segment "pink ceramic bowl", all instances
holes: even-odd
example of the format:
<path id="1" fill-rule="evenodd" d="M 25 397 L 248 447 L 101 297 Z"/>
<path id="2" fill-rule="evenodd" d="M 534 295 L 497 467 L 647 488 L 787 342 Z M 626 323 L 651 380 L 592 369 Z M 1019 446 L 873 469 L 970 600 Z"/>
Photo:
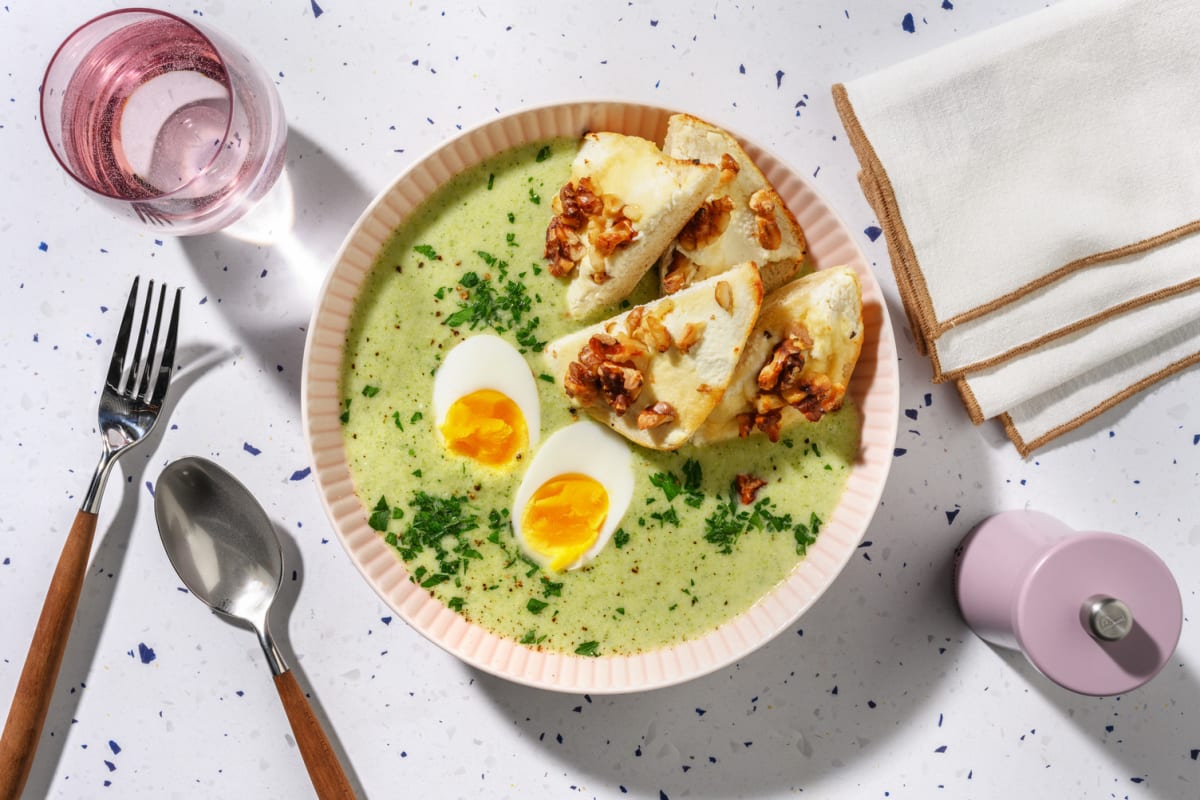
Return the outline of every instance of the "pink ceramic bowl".
<path id="1" fill-rule="evenodd" d="M 331 523 L 360 573 L 398 615 L 436 644 L 473 666 L 519 683 L 566 692 L 611 693 L 632 692 L 675 684 L 713 671 L 749 654 L 795 622 L 820 596 L 845 566 L 862 538 L 878 504 L 893 456 L 899 412 L 898 369 L 894 338 L 882 292 L 849 231 L 806 181 L 775 157 L 743 139 L 746 150 L 778 190 L 806 233 L 811 257 L 817 267 L 848 264 L 857 270 L 862 284 L 867 337 L 849 390 L 862 415 L 861 449 L 840 502 L 805 559 L 780 583 L 745 612 L 703 636 L 671 647 L 631 656 L 584 657 L 536 651 L 467 621 L 411 582 L 399 556 L 368 526 L 368 512 L 357 497 L 343 447 L 339 385 L 346 331 L 360 286 L 389 234 L 425 199 L 453 175 L 505 149 L 550 137 L 581 135 L 588 130 L 611 130 L 662 142 L 671 110 L 617 102 L 580 102 L 529 109 L 484 124 L 439 147 L 403 173 L 371 203 L 349 233 L 324 284 L 309 329 L 303 365 L 302 412 L 316 483 Z"/>

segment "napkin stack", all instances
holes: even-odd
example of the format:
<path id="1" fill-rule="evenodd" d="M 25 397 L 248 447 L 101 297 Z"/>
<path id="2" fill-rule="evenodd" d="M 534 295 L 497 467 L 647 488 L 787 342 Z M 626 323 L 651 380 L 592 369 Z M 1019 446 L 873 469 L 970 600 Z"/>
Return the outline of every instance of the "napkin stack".
<path id="1" fill-rule="evenodd" d="M 900 292 L 917 344 L 931 359 L 935 381 L 954 381 L 974 422 L 998 416 L 1022 455 L 1093 418 L 1140 390 L 1200 360 L 1200 46 L 1200 17 L 1191 0 L 1069 0 L 833 89 L 835 102 L 860 162 L 862 187 L 882 223 Z"/>

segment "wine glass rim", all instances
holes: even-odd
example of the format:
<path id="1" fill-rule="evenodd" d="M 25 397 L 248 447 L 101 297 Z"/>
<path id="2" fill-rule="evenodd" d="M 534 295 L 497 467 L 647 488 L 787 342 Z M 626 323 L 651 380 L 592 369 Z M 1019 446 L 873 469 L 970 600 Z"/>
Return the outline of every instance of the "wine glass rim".
<path id="1" fill-rule="evenodd" d="M 124 203 L 155 201 L 165 199 L 184 191 L 203 176 L 219 158 L 229 139 L 234 117 L 235 91 L 232 77 L 226 64 L 226 58 L 221 48 L 201 26 L 187 19 L 163 10 L 143 7 L 131 7 L 112 10 L 95 16 L 80 24 L 60 43 L 47 64 L 39 90 L 39 109 L 43 134 L 51 153 L 66 172 L 81 186 L 94 194 Z M 226 78 L 223 88 L 228 98 L 225 127 L 218 147 L 214 149 L 213 155 L 193 177 L 170 191 L 158 192 L 134 199 L 98 189 L 82 177 L 59 152 L 52 139 L 47 125 L 46 104 L 46 88 L 51 72 L 63 51 L 79 33 L 108 18 L 129 15 L 148 15 L 166 18 L 188 27 L 204 40 L 212 49 Z"/>

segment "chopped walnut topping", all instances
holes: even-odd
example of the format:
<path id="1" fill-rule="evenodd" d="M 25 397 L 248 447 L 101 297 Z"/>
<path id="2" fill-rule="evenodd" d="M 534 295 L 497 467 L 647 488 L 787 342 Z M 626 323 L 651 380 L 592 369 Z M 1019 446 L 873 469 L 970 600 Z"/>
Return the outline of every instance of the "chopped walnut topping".
<path id="1" fill-rule="evenodd" d="M 632 337 L 636 337 L 640 328 L 645 311 L 645 306 L 635 306 L 626 317 L 625 324 L 627 333 Z"/>
<path id="2" fill-rule="evenodd" d="M 782 243 L 782 234 L 775 218 L 776 206 L 776 196 L 770 191 L 766 189 L 760 189 L 751 195 L 748 201 L 749 206 L 756 218 L 756 237 L 760 245 L 767 250 L 776 250 Z"/>
<path id="3" fill-rule="evenodd" d="M 686 323 L 680 336 L 676 339 L 675 345 L 682 353 L 687 354 L 690 350 L 699 340 L 704 330 L 705 323 Z"/>
<path id="4" fill-rule="evenodd" d="M 659 401 L 641 410 L 637 418 L 637 426 L 639 430 L 648 430 L 676 420 L 676 413 L 675 408 L 665 401 Z"/>
<path id="5" fill-rule="evenodd" d="M 634 240 L 637 234 L 632 225 L 632 221 L 619 212 L 617 216 L 613 218 L 610 225 L 606 227 L 601 223 L 590 227 L 589 234 L 589 240 L 599 255 L 606 257 L 610 255 L 620 246 Z"/>
<path id="6" fill-rule="evenodd" d="M 671 263 L 663 278 L 663 291 L 668 294 L 674 293 L 690 284 L 697 271 L 697 267 L 682 251 L 676 250 L 673 255 Z"/>
<path id="7" fill-rule="evenodd" d="M 568 276 L 581 261 L 586 252 L 585 238 L 602 258 L 612 254 L 619 247 L 636 239 L 638 234 L 632 224 L 643 215 L 637 205 L 625 204 L 614 195 L 600 194 L 590 177 L 582 177 L 578 183 L 567 182 L 551 202 L 555 213 L 547 229 L 544 257 L 550 261 L 550 273 L 557 277 Z M 599 284 L 609 279 L 602 265 L 591 274 L 593 281 Z"/>
<path id="8" fill-rule="evenodd" d="M 602 400 L 619 415 L 623 415 L 640 394 L 644 380 L 641 370 L 634 364 L 634 359 L 646 354 L 646 349 L 640 342 L 624 336 L 616 337 L 605 334 L 596 334 L 591 337 L 579 353 L 578 360 L 569 363 L 563 387 L 569 396 L 585 407 Z"/>
<path id="9" fill-rule="evenodd" d="M 674 343 L 672 335 L 659 318 L 655 315 L 646 315 L 644 328 L 646 332 L 646 344 L 661 354 L 668 351 Z"/>
<path id="10" fill-rule="evenodd" d="M 819 421 L 824 414 L 839 409 L 844 397 L 845 388 L 834 384 L 826 374 L 804 374 L 805 360 L 813 345 L 811 337 L 801 323 L 794 323 L 786 332 L 757 376 L 758 393 L 754 400 L 754 413 L 750 415 L 753 427 L 758 427 L 776 442 L 781 418 L 780 410 L 787 406 L 794 408 L 812 422 Z M 739 416 L 739 434 L 748 435 L 751 425 Z"/>
<path id="11" fill-rule="evenodd" d="M 723 186 L 734 180 L 740 171 L 740 168 L 736 160 L 728 153 L 723 153 L 721 157 L 719 166 L 720 170 L 719 184 Z"/>
<path id="12" fill-rule="evenodd" d="M 549 272 L 556 277 L 563 277 L 571 273 L 584 256 L 585 246 L 578 233 L 567 224 L 562 217 L 556 216 L 551 219 L 546 234 L 544 257 L 550 261 Z"/>
<path id="13" fill-rule="evenodd" d="M 635 367 L 622 366 L 613 362 L 604 362 L 598 369 L 598 376 L 602 397 L 618 416 L 623 415 L 640 394 L 643 384 L 643 377 L 641 371 Z"/>
<path id="14" fill-rule="evenodd" d="M 756 220 L 756 237 L 759 243 L 764 249 L 769 251 L 774 250 L 780 247 L 782 243 L 782 234 L 776 221 L 772 218 L 757 217 Z"/>
<path id="15" fill-rule="evenodd" d="M 726 281 L 722 280 L 717 282 L 714 292 L 715 294 L 715 299 L 719 306 L 727 312 L 732 314 L 733 304 L 732 286 Z"/>
<path id="16" fill-rule="evenodd" d="M 758 491 L 767 484 L 767 481 L 752 475 L 746 474 L 739 474 L 735 476 L 735 482 L 741 503 L 744 505 L 749 505 L 753 503 L 756 498 Z"/>
<path id="17" fill-rule="evenodd" d="M 722 235 L 729 225 L 733 202 L 727 195 L 716 199 L 704 201 L 678 235 L 678 242 L 684 249 L 695 250 L 704 247 Z"/>

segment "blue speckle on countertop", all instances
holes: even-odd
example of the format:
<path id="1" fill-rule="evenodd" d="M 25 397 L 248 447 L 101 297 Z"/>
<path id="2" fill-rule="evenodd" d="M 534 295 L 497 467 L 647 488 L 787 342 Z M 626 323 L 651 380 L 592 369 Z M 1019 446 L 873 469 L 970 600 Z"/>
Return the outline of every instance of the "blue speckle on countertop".
<path id="1" fill-rule="evenodd" d="M 876 241 L 882 233 L 882 229 L 880 227 L 872 225 L 864 229 L 864 233 L 868 238 L 872 242 Z"/>
<path id="2" fill-rule="evenodd" d="M 121 750 L 120 746 L 113 740 L 109 740 L 108 744 L 111 750 L 114 755 L 119 754 Z"/>
<path id="3" fill-rule="evenodd" d="M 315 19 L 320 17 L 324 12 L 322 8 L 318 4 L 315 0 L 310 0 L 311 4 L 312 11 Z"/>
<path id="4" fill-rule="evenodd" d="M 48 252 L 48 245 L 45 241 L 40 241 L 38 247 L 39 251 L 44 252 Z"/>
<path id="5" fill-rule="evenodd" d="M 959 513 L 961 509 L 956 508 L 954 509 L 945 511 L 948 524 L 952 524 Z"/>
<path id="6" fill-rule="evenodd" d="M 253 456 L 257 456 L 261 454 L 261 449 L 254 446 L 247 442 L 244 442 L 243 447 L 244 451 L 247 452 Z"/>
<path id="7" fill-rule="evenodd" d="M 311 467 L 306 467 L 304 468 L 293 472 L 290 477 L 290 481 L 298 481 L 302 480 L 310 475 L 311 471 Z"/>
<path id="8" fill-rule="evenodd" d="M 138 643 L 138 653 L 141 663 L 146 664 L 153 662 L 156 658 L 156 653 L 152 648 L 143 643 Z"/>
<path id="9" fill-rule="evenodd" d="M 902 26 L 903 30 L 909 33 L 915 33 L 915 26 L 913 14 L 911 12 L 904 15 Z"/>

